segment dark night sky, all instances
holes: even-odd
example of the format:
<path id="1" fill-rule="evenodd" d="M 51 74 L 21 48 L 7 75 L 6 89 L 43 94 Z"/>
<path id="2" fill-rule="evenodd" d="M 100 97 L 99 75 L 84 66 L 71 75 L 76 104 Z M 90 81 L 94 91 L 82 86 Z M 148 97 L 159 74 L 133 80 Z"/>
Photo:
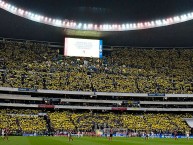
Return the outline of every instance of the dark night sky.
<path id="1" fill-rule="evenodd" d="M 6 0 L 10 3 L 22 8 L 27 9 L 39 13 L 43 15 L 50 16 L 56 18 L 75 20 L 81 22 L 85 22 L 106 23 L 111 22 L 115 23 L 143 21 L 162 18 L 179 14 L 187 13 L 193 11 L 193 0 Z M 119 45 L 142 46 L 193 46 L 193 21 L 189 21 L 184 23 L 166 27 L 145 30 L 122 32 L 113 32 L 107 36 L 103 37 L 105 45 Z M 18 38 L 25 39 L 42 40 L 49 41 L 62 42 L 65 35 L 62 29 L 30 21 L 11 14 L 3 10 L 0 10 L 0 37 Z"/>

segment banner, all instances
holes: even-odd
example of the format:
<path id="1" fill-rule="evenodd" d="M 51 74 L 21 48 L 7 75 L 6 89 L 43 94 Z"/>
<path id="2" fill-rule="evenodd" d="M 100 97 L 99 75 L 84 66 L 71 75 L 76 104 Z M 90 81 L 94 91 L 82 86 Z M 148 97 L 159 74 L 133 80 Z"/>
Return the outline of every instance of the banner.
<path id="1" fill-rule="evenodd" d="M 37 106 L 40 108 L 55 108 L 55 106 L 53 105 L 52 105 L 41 104 Z"/>
<path id="2" fill-rule="evenodd" d="M 47 113 L 38 113 L 38 116 L 47 116 Z"/>
<path id="3" fill-rule="evenodd" d="M 112 107 L 112 110 L 125 111 L 128 109 L 125 107 Z"/>
<path id="4" fill-rule="evenodd" d="M 151 136 L 148 137 L 152 138 L 174 138 L 174 136 L 172 135 L 155 135 Z M 187 138 L 187 136 L 182 135 L 178 135 L 177 138 Z M 189 136 L 189 138 L 193 138 L 193 136 Z M 141 136 L 144 138 L 145 138 L 145 136 Z"/>
<path id="5" fill-rule="evenodd" d="M 23 133 L 22 136 L 37 136 L 37 134 L 36 133 L 32 134 Z"/>
<path id="6" fill-rule="evenodd" d="M 163 93 L 148 93 L 148 96 L 165 96 L 165 94 Z"/>
<path id="7" fill-rule="evenodd" d="M 37 89 L 29 88 L 18 88 L 18 91 L 25 92 L 37 92 Z"/>

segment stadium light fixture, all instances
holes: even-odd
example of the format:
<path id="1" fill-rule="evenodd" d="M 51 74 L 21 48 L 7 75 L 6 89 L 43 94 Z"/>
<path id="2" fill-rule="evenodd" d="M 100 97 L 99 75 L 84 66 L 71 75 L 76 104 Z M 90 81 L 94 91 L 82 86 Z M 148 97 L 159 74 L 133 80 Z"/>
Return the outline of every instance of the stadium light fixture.
<path id="1" fill-rule="evenodd" d="M 93 29 L 93 24 L 88 24 L 88 29 Z"/>
<path id="2" fill-rule="evenodd" d="M 32 15 L 32 14 L 33 13 L 29 12 L 27 13 L 30 18 Z"/>
<path id="3" fill-rule="evenodd" d="M 15 12 L 17 11 L 17 8 L 13 6 L 11 6 L 10 11 Z"/>
<path id="4" fill-rule="evenodd" d="M 191 19 L 192 18 L 192 14 L 190 13 L 187 14 L 188 19 Z"/>
<path id="5" fill-rule="evenodd" d="M 134 30 L 135 29 L 137 29 L 137 24 L 135 22 L 133 25 Z"/>
<path id="6" fill-rule="evenodd" d="M 73 24 L 74 27 L 77 27 L 75 26 L 77 25 L 75 21 Z"/>
<path id="7" fill-rule="evenodd" d="M 180 21 L 180 17 L 178 16 L 176 16 L 173 18 L 175 23 L 181 22 Z"/>
<path id="8" fill-rule="evenodd" d="M 161 26 L 163 24 L 161 20 L 157 20 L 155 21 L 157 26 Z"/>
<path id="9" fill-rule="evenodd" d="M 83 29 L 87 30 L 85 29 L 87 29 L 87 24 L 84 24 Z"/>
<path id="10" fill-rule="evenodd" d="M 182 15 L 181 14 L 181 19 L 182 21 L 186 21 L 188 18 L 186 14 Z"/>
<path id="11" fill-rule="evenodd" d="M 110 24 L 107 25 L 107 26 L 110 31 L 111 29 L 112 28 Z"/>
<path id="12" fill-rule="evenodd" d="M 54 19 L 53 22 L 55 26 L 60 26 L 58 27 L 62 26 L 62 21 L 57 19 Z"/>
<path id="13" fill-rule="evenodd" d="M 125 24 L 122 24 L 122 29 L 125 30 L 126 28 Z"/>
<path id="14" fill-rule="evenodd" d="M 94 28 L 97 29 L 98 29 L 98 25 L 95 24 Z"/>
<path id="15" fill-rule="evenodd" d="M 8 10 L 10 9 L 11 5 L 9 4 L 7 4 L 6 7 Z"/>
<path id="16" fill-rule="evenodd" d="M 100 30 L 102 30 L 103 25 L 100 25 Z"/>
<path id="17" fill-rule="evenodd" d="M 193 20 L 193 12 L 192 12 L 178 16 L 168 17 L 170 18 L 164 18 L 159 20 L 155 20 L 143 22 L 130 23 L 120 24 L 98 24 L 100 25 L 95 24 L 91 24 L 85 23 L 84 25 L 79 22 L 68 20 L 60 20 L 52 18 L 48 18 L 47 16 L 43 16 L 38 14 L 33 13 L 28 10 L 26 10 L 26 11 L 22 9 L 4 1 L 5 0 L 0 0 L 0 8 L 5 10 L 11 13 L 19 16 L 33 21 L 50 25 L 58 27 L 75 29 L 82 30 L 104 31 L 122 31 L 137 30 L 153 28 L 157 27 L 161 27 L 169 25 L 171 25 L 184 22 L 191 20 Z"/>
<path id="18" fill-rule="evenodd" d="M 147 22 L 147 27 L 151 27 L 151 22 Z"/>
<path id="19" fill-rule="evenodd" d="M 3 7 L 4 5 L 4 1 L 1 1 L 0 6 Z"/>
<path id="20" fill-rule="evenodd" d="M 83 28 L 82 27 L 82 23 L 79 23 L 78 26 L 79 29 Z"/>
<path id="21" fill-rule="evenodd" d="M 130 28 L 128 22 L 126 25 L 126 29 L 128 30 Z"/>
<path id="22" fill-rule="evenodd" d="M 118 29 L 120 32 L 121 29 L 121 25 L 118 25 Z"/>
<path id="23" fill-rule="evenodd" d="M 48 21 L 51 22 L 52 20 L 50 17 Z"/>
<path id="24" fill-rule="evenodd" d="M 134 27 L 134 23 L 130 23 L 129 26 L 128 30 L 136 29 Z"/>
<path id="25" fill-rule="evenodd" d="M 48 18 L 47 17 L 43 17 L 43 19 L 46 23 L 48 20 Z"/>

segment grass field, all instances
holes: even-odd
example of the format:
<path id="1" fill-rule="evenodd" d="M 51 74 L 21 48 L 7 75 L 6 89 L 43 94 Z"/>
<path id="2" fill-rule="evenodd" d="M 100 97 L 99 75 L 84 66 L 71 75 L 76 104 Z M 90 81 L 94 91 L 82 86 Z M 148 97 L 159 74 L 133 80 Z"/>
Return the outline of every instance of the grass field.
<path id="1" fill-rule="evenodd" d="M 145 140 L 142 138 L 116 138 L 114 137 L 112 142 L 109 141 L 105 138 L 96 138 L 88 137 L 78 138 L 74 138 L 74 141 L 70 142 L 68 141 L 67 137 L 10 137 L 8 141 L 2 141 L 4 140 L 0 139 L 0 145 L 193 145 L 193 139 L 188 140 L 184 139 L 180 139 L 176 140 L 172 139 L 153 139 Z"/>

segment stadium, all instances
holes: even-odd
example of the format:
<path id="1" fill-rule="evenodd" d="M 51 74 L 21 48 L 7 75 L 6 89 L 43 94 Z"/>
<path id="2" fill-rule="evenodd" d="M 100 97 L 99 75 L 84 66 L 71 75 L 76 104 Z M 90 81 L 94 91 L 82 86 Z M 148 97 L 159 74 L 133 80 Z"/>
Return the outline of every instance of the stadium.
<path id="1" fill-rule="evenodd" d="M 176 144 L 185 145 L 193 144 L 193 23 L 193 0 L 184 1 L 178 0 L 149 0 L 145 2 L 140 0 L 110 0 L 69 0 L 47 1 L 35 0 L 28 2 L 24 0 L 0 0 L 0 119 L 0 145 L 102 145 L 123 145 L 127 144 L 136 145 L 156 144 L 172 145 Z"/>

